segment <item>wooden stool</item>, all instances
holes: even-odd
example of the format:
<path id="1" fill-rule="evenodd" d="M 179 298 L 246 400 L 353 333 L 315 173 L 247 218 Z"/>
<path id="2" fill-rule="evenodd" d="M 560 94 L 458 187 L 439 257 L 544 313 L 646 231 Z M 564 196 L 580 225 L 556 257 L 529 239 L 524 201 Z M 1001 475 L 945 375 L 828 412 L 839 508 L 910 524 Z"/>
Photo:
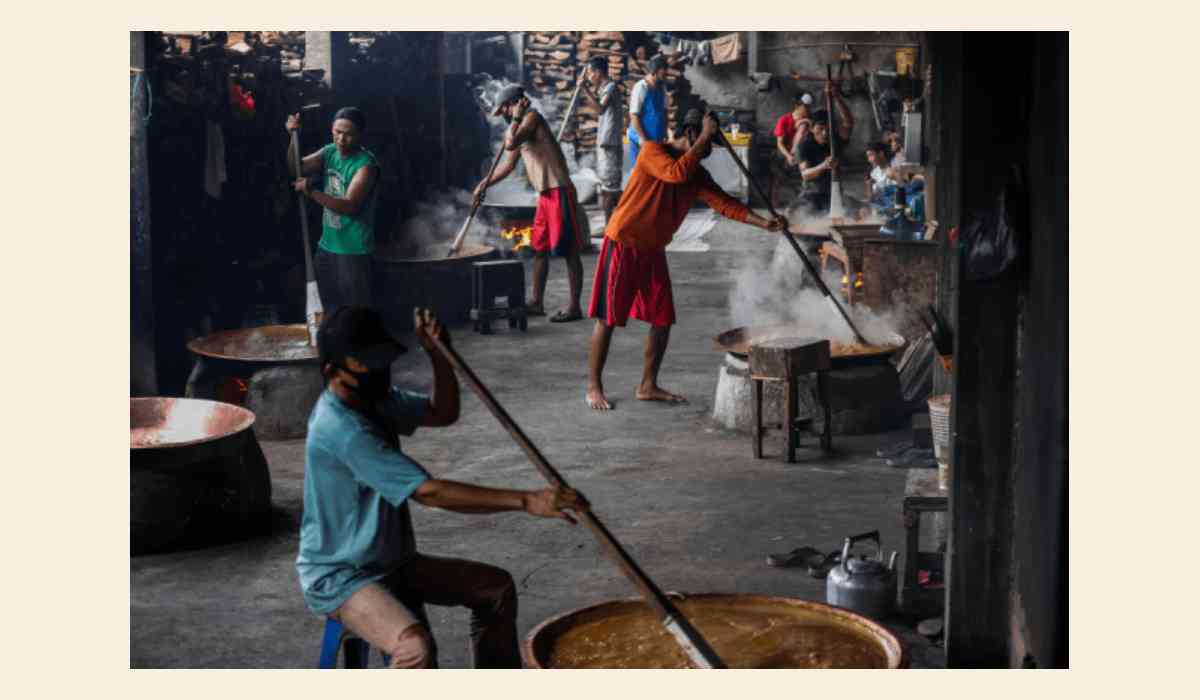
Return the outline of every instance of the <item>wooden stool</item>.
<path id="1" fill-rule="evenodd" d="M 816 397 L 824 411 L 824 430 L 820 437 L 820 448 L 827 453 L 831 451 L 831 414 L 826 373 L 831 368 L 829 340 L 806 338 L 780 338 L 752 345 L 750 349 L 749 362 L 750 376 L 754 383 L 753 426 L 753 453 L 755 458 L 761 458 L 764 429 L 762 419 L 763 381 L 785 381 L 783 432 L 785 436 L 784 461 L 795 462 L 795 452 L 798 445 L 798 431 L 803 430 L 813 431 L 814 419 L 797 420 L 799 394 L 797 378 L 803 374 L 816 373 Z"/>
<path id="2" fill-rule="evenodd" d="M 902 504 L 903 518 L 906 531 L 906 551 L 901 591 L 901 606 L 906 614 L 914 616 L 936 615 L 943 608 L 945 587 L 928 589 L 918 583 L 918 570 L 944 569 L 944 554 L 919 551 L 919 534 L 922 513 L 948 512 L 948 492 L 939 488 L 937 469 L 910 468 L 907 473 L 905 495 Z"/>
<path id="3" fill-rule="evenodd" d="M 474 330 L 483 334 L 491 334 L 491 320 L 507 319 L 509 327 L 526 331 L 528 325 L 525 305 L 524 266 L 519 259 L 485 261 L 473 263 L 473 305 L 470 311 L 470 317 L 474 323 Z M 503 297 L 507 300 L 502 307 L 496 304 L 496 297 Z"/>

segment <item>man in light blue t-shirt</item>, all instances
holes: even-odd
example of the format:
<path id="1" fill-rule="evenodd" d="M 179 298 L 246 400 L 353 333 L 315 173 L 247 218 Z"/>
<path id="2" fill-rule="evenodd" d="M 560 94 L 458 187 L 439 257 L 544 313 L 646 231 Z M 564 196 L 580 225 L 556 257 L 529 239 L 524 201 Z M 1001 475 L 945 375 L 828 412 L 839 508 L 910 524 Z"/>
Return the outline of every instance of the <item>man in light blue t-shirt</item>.
<path id="1" fill-rule="evenodd" d="M 392 668 L 436 667 L 436 650 L 423 604 L 469 607 L 471 614 L 471 635 L 474 665 L 478 668 L 521 668 L 516 635 L 516 590 L 509 572 L 483 563 L 425 555 L 417 551 L 407 501 L 467 514 L 522 510 L 532 515 L 576 521 L 564 510 L 584 510 L 588 504 L 575 490 L 560 488 L 525 491 L 487 488 L 435 478 L 400 450 L 397 434 L 411 435 L 418 426 L 441 427 L 455 423 L 459 414 L 459 386 L 447 359 L 433 351 L 432 337 L 449 343 L 449 334 L 427 309 L 416 311 L 416 334 L 423 348 L 430 352 L 435 383 L 432 396 L 392 388 L 389 365 L 405 348 L 390 337 L 379 314 L 369 308 L 346 306 L 325 318 L 318 335 L 320 363 L 328 385 L 310 415 L 305 450 L 304 503 L 297 568 L 306 603 L 314 613 L 330 616 L 390 657 Z"/>

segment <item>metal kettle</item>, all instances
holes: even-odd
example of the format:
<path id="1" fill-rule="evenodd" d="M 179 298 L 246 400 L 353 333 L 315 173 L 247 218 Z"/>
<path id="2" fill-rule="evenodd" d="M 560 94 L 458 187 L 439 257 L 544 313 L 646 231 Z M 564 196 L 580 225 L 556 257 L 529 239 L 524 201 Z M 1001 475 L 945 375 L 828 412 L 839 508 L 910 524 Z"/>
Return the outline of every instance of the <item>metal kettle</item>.
<path id="1" fill-rule="evenodd" d="M 883 564 L 883 554 L 878 530 L 845 538 L 840 562 L 828 573 L 826 591 L 827 603 L 849 609 L 872 618 L 886 618 L 892 613 L 897 594 L 897 580 L 895 565 L 897 553 L 893 552 L 887 565 Z M 851 559 L 850 550 L 855 543 L 867 540 L 874 540 L 877 551 L 874 558 L 859 557 Z"/>

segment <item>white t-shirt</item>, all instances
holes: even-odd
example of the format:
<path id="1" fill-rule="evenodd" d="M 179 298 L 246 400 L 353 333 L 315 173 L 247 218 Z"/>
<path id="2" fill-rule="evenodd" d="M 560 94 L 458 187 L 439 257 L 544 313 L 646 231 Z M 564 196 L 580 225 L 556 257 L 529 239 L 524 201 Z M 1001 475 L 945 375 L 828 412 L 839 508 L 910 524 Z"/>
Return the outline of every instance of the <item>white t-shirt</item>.
<path id="1" fill-rule="evenodd" d="M 640 114 L 641 108 L 645 101 L 648 88 L 644 79 L 635 83 L 630 95 L 630 108 L 629 110 L 631 114 Z"/>
<path id="2" fill-rule="evenodd" d="M 875 166 L 870 173 L 873 191 L 877 193 L 882 190 L 885 186 L 897 184 L 887 175 L 885 168 L 879 166 Z"/>

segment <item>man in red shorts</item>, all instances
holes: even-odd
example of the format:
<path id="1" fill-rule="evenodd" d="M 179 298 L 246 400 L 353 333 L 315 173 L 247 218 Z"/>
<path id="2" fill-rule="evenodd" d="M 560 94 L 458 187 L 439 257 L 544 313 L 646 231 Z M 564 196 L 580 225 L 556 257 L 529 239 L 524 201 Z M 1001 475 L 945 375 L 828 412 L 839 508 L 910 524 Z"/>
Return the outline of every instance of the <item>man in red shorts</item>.
<path id="1" fill-rule="evenodd" d="M 530 315 L 544 315 L 544 292 L 548 274 L 548 258 L 551 254 L 564 257 L 567 263 L 570 292 L 569 305 L 549 319 L 552 323 L 582 320 L 580 301 L 583 274 L 580 253 L 584 243 L 577 216 L 578 203 L 565 158 L 556 138 L 540 113 L 529 108 L 530 103 L 521 86 L 511 85 L 502 89 L 497 96 L 494 115 L 503 115 L 513 125 L 506 134 L 505 147 L 511 153 L 506 161 L 497 168 L 490 180 L 481 181 L 474 191 L 476 199 L 480 198 L 485 188 L 506 178 L 515 168 L 519 157 L 523 163 L 528 179 L 539 195 L 530 244 L 534 251 L 532 295 L 527 310 Z"/>
<path id="2" fill-rule="evenodd" d="M 712 152 L 712 140 L 719 127 L 716 118 L 693 109 L 686 114 L 675 139 L 663 143 L 645 142 L 621 200 L 608 225 L 596 269 L 588 315 L 597 319 L 590 343 L 587 401 L 592 409 L 608 410 L 613 407 L 604 394 L 601 378 L 614 327 L 624 326 L 630 316 L 651 324 L 646 343 L 644 373 L 635 395 L 639 400 L 681 402 L 686 399 L 661 388 L 656 380 L 676 316 L 665 250 L 697 196 L 723 216 L 774 232 L 782 230 L 788 224 L 782 216 L 768 221 L 752 213 L 750 209 L 724 192 L 699 163 Z"/>

